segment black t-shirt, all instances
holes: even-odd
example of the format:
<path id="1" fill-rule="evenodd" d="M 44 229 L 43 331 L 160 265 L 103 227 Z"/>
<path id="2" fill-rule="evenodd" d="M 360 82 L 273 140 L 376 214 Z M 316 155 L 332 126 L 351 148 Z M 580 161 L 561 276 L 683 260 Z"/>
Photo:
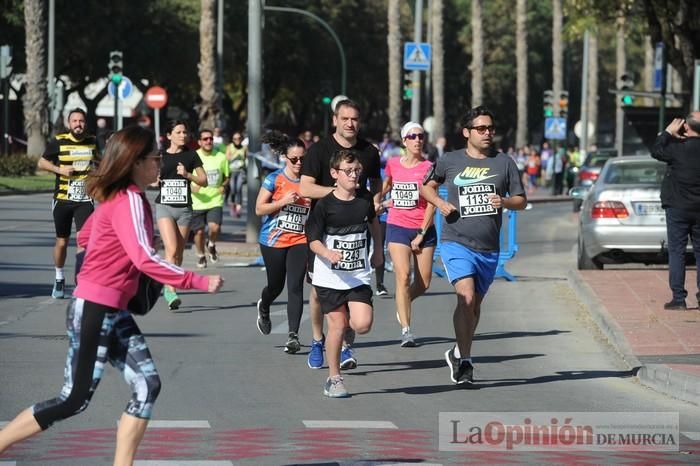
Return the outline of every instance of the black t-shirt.
<path id="1" fill-rule="evenodd" d="M 189 173 L 193 173 L 197 167 L 202 167 L 202 162 L 198 155 L 195 151 L 184 151 L 179 153 L 174 154 L 166 152 L 162 152 L 162 159 L 160 171 L 160 192 L 155 201 L 157 203 L 179 207 L 191 206 L 191 193 L 190 182 L 185 178 L 177 174 L 177 166 L 181 162 Z"/>
<path id="2" fill-rule="evenodd" d="M 381 179 L 380 170 L 380 158 L 378 150 L 371 144 L 363 139 L 358 139 L 355 145 L 350 148 L 346 148 L 340 145 L 332 135 L 310 146 L 304 159 L 301 171 L 301 175 L 313 177 L 318 185 L 328 187 L 333 187 L 335 182 L 330 173 L 330 160 L 334 153 L 343 149 L 352 149 L 357 155 L 362 167 L 362 174 L 358 182 L 361 190 L 367 191 L 367 179 Z"/>

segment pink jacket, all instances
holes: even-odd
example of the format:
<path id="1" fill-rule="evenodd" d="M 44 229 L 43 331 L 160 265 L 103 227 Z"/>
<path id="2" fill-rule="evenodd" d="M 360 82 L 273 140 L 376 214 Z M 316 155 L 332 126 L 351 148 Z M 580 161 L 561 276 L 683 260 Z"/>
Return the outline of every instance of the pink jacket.
<path id="1" fill-rule="evenodd" d="M 137 290 L 140 271 L 162 283 L 183 289 L 193 289 L 208 291 L 208 277 L 187 271 L 166 261 L 157 255 L 152 247 L 153 231 L 153 219 L 150 206 L 143 192 L 135 185 L 131 185 L 125 190 L 118 193 L 110 200 L 100 204 L 93 214 L 87 220 L 78 234 L 78 245 L 86 249 L 86 255 L 78 277 L 78 285 L 74 291 L 74 296 L 96 303 L 115 308 L 124 309 Z"/>

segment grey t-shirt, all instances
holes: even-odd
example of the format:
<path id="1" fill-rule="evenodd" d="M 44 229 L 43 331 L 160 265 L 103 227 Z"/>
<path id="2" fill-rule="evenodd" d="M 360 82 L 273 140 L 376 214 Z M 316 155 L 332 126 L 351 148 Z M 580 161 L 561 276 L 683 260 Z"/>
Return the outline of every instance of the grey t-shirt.
<path id="1" fill-rule="evenodd" d="M 515 163 L 507 154 L 500 153 L 481 159 L 474 158 L 468 155 L 463 148 L 446 154 L 436 162 L 434 176 L 435 180 L 446 185 L 448 196 L 447 200 L 459 210 L 443 219 L 441 237 L 441 241 L 453 241 L 480 252 L 498 252 L 500 248 L 499 235 L 502 221 L 500 209 L 494 209 L 489 202 L 489 195 L 494 193 L 504 197 L 507 193 L 511 196 L 524 196 L 525 192 Z"/>

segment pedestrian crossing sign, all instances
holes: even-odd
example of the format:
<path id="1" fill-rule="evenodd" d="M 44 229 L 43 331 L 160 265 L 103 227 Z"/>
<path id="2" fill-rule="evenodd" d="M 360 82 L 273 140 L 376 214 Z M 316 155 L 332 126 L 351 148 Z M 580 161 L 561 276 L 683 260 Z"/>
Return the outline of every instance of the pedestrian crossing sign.
<path id="1" fill-rule="evenodd" d="M 413 70 L 426 71 L 430 69 L 431 55 L 431 45 L 427 43 L 406 42 L 404 46 L 404 70 Z"/>
<path id="2" fill-rule="evenodd" d="M 545 119 L 545 139 L 565 140 L 567 132 L 567 123 L 565 118 L 553 117 L 549 117 Z"/>

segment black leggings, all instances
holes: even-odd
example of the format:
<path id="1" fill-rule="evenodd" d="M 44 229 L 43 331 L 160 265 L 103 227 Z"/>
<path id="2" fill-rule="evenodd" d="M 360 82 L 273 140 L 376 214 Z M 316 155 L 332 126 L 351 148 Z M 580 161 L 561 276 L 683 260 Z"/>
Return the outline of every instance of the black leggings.
<path id="1" fill-rule="evenodd" d="M 282 292 L 286 278 L 288 295 L 287 312 L 289 332 L 298 333 L 303 310 L 303 287 L 307 261 L 308 245 L 304 244 L 297 245 L 286 248 L 272 248 L 261 244 L 260 247 L 266 269 L 268 285 L 261 291 L 262 309 L 268 309 L 271 304 Z"/>

